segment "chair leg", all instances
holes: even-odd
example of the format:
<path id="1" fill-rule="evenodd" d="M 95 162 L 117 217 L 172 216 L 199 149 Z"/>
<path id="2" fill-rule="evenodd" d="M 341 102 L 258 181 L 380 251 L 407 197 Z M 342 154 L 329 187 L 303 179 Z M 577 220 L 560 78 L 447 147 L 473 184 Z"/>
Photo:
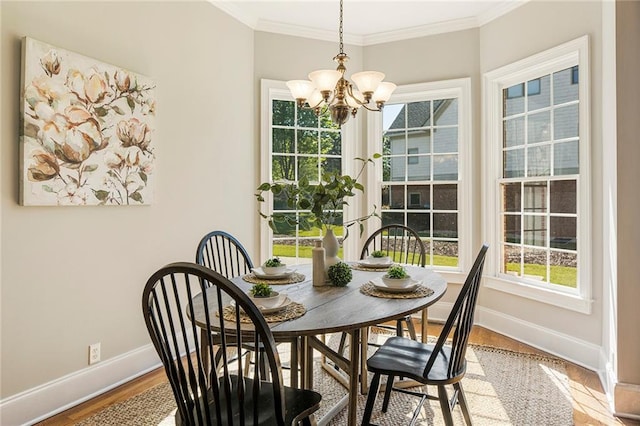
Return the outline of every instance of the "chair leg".
<path id="1" fill-rule="evenodd" d="M 402 337 L 404 334 L 403 327 L 403 323 L 404 319 L 400 319 L 396 320 L 396 335 Z"/>
<path id="2" fill-rule="evenodd" d="M 437 386 L 438 390 L 438 397 L 443 415 L 444 419 L 445 425 L 449 426 L 453 426 L 453 420 L 448 397 L 446 389 L 444 385 Z"/>
<path id="3" fill-rule="evenodd" d="M 338 353 L 343 356 L 346 345 L 346 343 L 347 333 L 343 332 L 341 335 L 341 337 L 338 349 Z"/>
<path id="4" fill-rule="evenodd" d="M 200 342 L 200 351 L 201 357 L 203 364 L 203 369 L 208 375 L 209 371 L 209 365 L 210 361 L 208 355 L 208 341 L 209 337 L 208 334 L 210 333 L 203 328 L 201 330 L 200 337 L 201 341 Z"/>
<path id="5" fill-rule="evenodd" d="M 265 355 L 262 350 L 258 350 L 257 352 L 256 350 L 256 357 L 258 360 L 257 364 L 258 364 L 259 371 L 260 377 L 263 380 L 268 380 L 267 375 L 267 369 Z"/>
<path id="6" fill-rule="evenodd" d="M 375 373 L 373 377 L 370 385 L 366 404 L 365 409 L 363 415 L 361 426 L 366 426 L 370 425 L 370 421 L 376 397 L 379 390 L 380 384 L 380 373 Z"/>
<path id="7" fill-rule="evenodd" d="M 467 426 L 471 426 L 472 422 L 469 410 L 468 409 L 467 401 L 463 390 L 461 382 L 453 383 L 454 389 L 458 391 L 458 401 L 464 417 Z"/>
<path id="8" fill-rule="evenodd" d="M 393 385 L 393 383 L 395 376 L 391 375 L 387 376 L 387 381 L 385 387 L 385 391 L 382 408 L 381 412 L 386 413 L 389 403 Z"/>
<path id="9" fill-rule="evenodd" d="M 245 363 L 244 368 L 244 375 L 247 377 L 249 377 L 250 367 L 251 365 L 252 351 L 247 351 Z"/>
<path id="10" fill-rule="evenodd" d="M 408 316 L 404 318 L 405 324 L 406 322 L 407 329 L 412 340 L 416 340 L 417 342 L 417 336 L 413 322 L 411 316 Z"/>

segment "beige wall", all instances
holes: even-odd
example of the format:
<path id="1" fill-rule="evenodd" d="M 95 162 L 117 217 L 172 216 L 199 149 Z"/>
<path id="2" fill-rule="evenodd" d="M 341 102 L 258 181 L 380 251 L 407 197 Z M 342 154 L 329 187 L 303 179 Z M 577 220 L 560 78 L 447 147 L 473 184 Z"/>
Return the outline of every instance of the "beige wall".
<path id="1" fill-rule="evenodd" d="M 2 316 L 2 399 L 87 367 L 88 344 L 101 342 L 104 361 L 150 343 L 140 309 L 141 290 L 147 278 L 160 266 L 175 260 L 193 260 L 197 243 L 204 233 L 215 228 L 224 229 L 246 242 L 251 254 L 254 250 L 253 224 L 257 221 L 253 192 L 259 177 L 255 168 L 257 151 L 254 141 L 253 31 L 205 2 L 65 2 L 1 2 L 2 42 L 0 164 L 1 168 Z M 17 204 L 18 184 L 18 130 L 21 39 L 24 35 L 149 76 L 156 82 L 157 112 L 154 143 L 157 149 L 155 203 L 147 207 L 22 207 Z"/>
<path id="2" fill-rule="evenodd" d="M 640 2 L 616 1 L 617 62 L 617 163 L 618 213 L 618 286 L 617 301 L 618 309 L 616 321 L 618 325 L 617 345 L 618 361 L 618 378 L 620 382 L 640 385 L 640 332 L 638 328 L 640 317 L 638 306 L 640 299 L 640 265 L 639 261 L 640 243 L 640 192 L 637 187 L 640 180 L 640 119 L 640 85 L 638 81 L 640 63 Z M 640 391 L 636 389 L 634 406 L 636 415 L 640 415 Z"/>
<path id="3" fill-rule="evenodd" d="M 286 81 L 293 79 L 307 79 L 307 74 L 316 69 L 335 69 L 338 64 L 332 60 L 339 50 L 336 33 L 336 42 L 323 41 L 256 31 L 254 38 L 255 53 L 254 62 L 254 74 L 259 83 L 260 78 Z M 362 48 L 357 46 L 345 45 L 344 50 L 350 59 L 346 64 L 347 70 L 347 76 L 362 70 Z"/>

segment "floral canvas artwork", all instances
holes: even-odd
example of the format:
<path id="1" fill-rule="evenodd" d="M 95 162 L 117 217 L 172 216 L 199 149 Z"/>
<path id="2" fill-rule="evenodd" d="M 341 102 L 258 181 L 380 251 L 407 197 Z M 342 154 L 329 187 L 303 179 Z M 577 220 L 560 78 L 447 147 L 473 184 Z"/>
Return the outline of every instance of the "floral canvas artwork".
<path id="1" fill-rule="evenodd" d="M 26 205 L 135 205 L 150 204 L 153 200 L 155 87 L 150 78 L 25 37 L 22 50 L 21 143 L 21 204 Z"/>

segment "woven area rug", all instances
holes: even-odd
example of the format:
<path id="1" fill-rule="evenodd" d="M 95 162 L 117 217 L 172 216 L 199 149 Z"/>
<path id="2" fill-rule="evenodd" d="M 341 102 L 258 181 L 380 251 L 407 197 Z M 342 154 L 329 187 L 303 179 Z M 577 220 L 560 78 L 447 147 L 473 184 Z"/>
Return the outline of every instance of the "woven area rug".
<path id="1" fill-rule="evenodd" d="M 548 357 L 519 353 L 481 346 L 469 346 L 467 353 L 468 368 L 463 383 L 474 425 L 529 425 L 534 426 L 573 425 L 573 414 L 569 384 L 563 361 Z M 77 425 L 124 426 L 172 426 L 175 406 L 169 384 L 161 384 L 126 401 L 113 405 Z M 388 412 L 380 413 L 381 395 L 377 398 L 372 421 L 381 426 L 392 426 L 408 424 L 419 399 L 394 391 Z M 323 402 L 317 416 L 321 417 L 333 403 L 339 400 L 347 392 L 318 365 L 314 373 L 315 387 L 323 396 Z M 419 425 L 444 425 L 438 401 L 428 401 L 423 407 L 418 420 Z M 346 408 L 328 424 L 332 426 L 346 426 Z M 366 396 L 360 395 L 358 403 L 358 423 L 362 417 Z M 465 424 L 460 409 L 456 407 L 453 415 L 455 424 Z M 428 388 L 431 393 L 435 395 L 435 389 Z"/>

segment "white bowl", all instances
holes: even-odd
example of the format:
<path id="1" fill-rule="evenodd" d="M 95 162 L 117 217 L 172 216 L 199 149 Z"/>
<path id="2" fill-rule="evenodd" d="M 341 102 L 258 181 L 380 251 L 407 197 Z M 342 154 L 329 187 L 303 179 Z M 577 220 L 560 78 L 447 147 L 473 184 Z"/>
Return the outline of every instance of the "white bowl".
<path id="1" fill-rule="evenodd" d="M 254 296 L 250 293 L 249 296 L 254 303 L 260 308 L 261 307 L 265 309 L 269 309 L 273 308 L 277 306 L 281 303 L 281 295 L 276 291 L 272 291 L 270 296 L 266 297 Z"/>
<path id="2" fill-rule="evenodd" d="M 382 276 L 382 280 L 384 284 L 391 288 L 404 288 L 408 286 L 412 283 L 412 277 L 408 276 L 404 278 L 391 278 L 386 275 L 388 274 L 386 274 Z"/>
<path id="3" fill-rule="evenodd" d="M 262 267 L 263 272 L 268 275 L 280 275 L 285 273 L 287 268 L 287 264 L 281 264 L 281 266 L 273 267 L 268 267 L 263 264 Z"/>
<path id="4" fill-rule="evenodd" d="M 367 261 L 371 264 L 389 264 L 390 262 L 390 258 L 389 256 L 377 257 L 369 256 L 367 259 Z"/>

